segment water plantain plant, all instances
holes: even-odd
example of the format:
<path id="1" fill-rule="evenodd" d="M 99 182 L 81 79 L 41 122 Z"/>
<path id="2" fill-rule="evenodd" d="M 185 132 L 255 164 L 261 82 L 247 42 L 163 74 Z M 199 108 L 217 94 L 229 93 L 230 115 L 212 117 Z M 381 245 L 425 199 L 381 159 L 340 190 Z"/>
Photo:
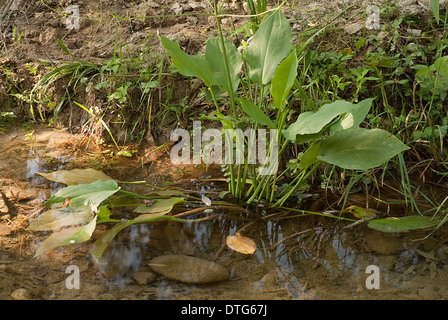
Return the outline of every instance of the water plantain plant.
<path id="1" fill-rule="evenodd" d="M 76 169 L 67 171 L 63 170 L 47 173 L 39 173 L 49 180 L 59 182 L 67 185 L 47 200 L 44 206 L 47 210 L 40 214 L 31 221 L 28 229 L 32 231 L 52 231 L 53 233 L 42 242 L 36 251 L 35 257 L 57 247 L 81 243 L 90 239 L 98 224 L 107 223 L 115 223 L 114 227 L 98 238 L 94 244 L 91 254 L 97 263 L 101 261 L 108 246 L 116 234 L 128 226 L 138 223 L 148 223 L 156 220 L 167 219 L 179 222 L 187 222 L 198 221 L 192 219 L 186 220 L 167 215 L 175 205 L 184 202 L 185 195 L 181 192 L 176 190 L 157 190 L 144 196 L 121 189 L 117 181 L 94 169 Z M 133 220 L 115 219 L 111 217 L 111 208 L 125 207 L 132 208 L 137 215 Z"/>
<path id="2" fill-rule="evenodd" d="M 267 160 L 273 169 L 269 172 L 265 171 L 267 163 L 262 163 L 262 167 L 250 163 L 246 157 L 244 163 L 228 164 L 229 192 L 237 198 L 244 199 L 249 203 L 264 200 L 272 203 L 276 197 L 274 205 L 280 206 L 301 186 L 305 183 L 322 162 L 333 164 L 345 169 L 365 170 L 379 166 L 408 148 L 393 135 L 381 129 L 368 129 L 359 127 L 369 112 L 373 99 L 366 99 L 356 104 L 347 101 L 339 100 L 325 104 L 319 110 L 302 112 L 294 122 L 288 125 L 287 120 L 291 113 L 291 88 L 301 89 L 297 83 L 298 63 L 302 59 L 304 49 L 314 37 L 326 27 L 316 31 L 301 45 L 293 46 L 291 28 L 287 19 L 280 10 L 271 11 L 263 19 L 249 44 L 245 46 L 242 53 L 236 48 L 232 41 L 224 36 L 219 26 L 219 12 L 218 7 L 216 14 L 218 25 L 219 37 L 211 37 L 207 42 L 204 56 L 187 55 L 175 42 L 164 37 L 160 37 L 163 47 L 169 51 L 174 65 L 182 75 L 201 78 L 207 87 L 216 107 L 215 115 L 202 118 L 221 121 L 223 129 L 271 128 L 271 137 Z M 305 150 L 299 159 L 294 178 L 280 195 L 275 193 L 278 176 L 277 166 L 288 144 L 298 144 Z M 236 145 L 243 143 L 247 145 L 251 143 L 250 138 L 235 135 Z M 220 106 L 225 103 L 230 105 L 230 114 L 222 115 Z M 223 100 L 223 93 L 228 93 Z M 273 132 L 277 132 L 273 140 Z"/>

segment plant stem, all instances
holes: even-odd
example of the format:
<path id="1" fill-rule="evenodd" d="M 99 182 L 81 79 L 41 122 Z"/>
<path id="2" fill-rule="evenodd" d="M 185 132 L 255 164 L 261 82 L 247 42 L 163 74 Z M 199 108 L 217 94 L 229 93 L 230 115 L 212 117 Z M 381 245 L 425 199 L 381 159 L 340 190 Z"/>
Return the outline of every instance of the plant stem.
<path id="1" fill-rule="evenodd" d="M 292 193 L 296 191 L 303 183 L 305 181 L 316 171 L 322 162 L 323 161 L 319 160 L 314 164 L 314 167 L 309 171 L 300 179 L 297 182 L 293 188 L 273 205 L 275 207 L 279 207 L 283 206 L 284 202 L 292 195 Z"/>
<path id="2" fill-rule="evenodd" d="M 135 198 L 144 199 L 154 199 L 154 197 L 143 196 L 132 192 L 120 189 L 119 191 L 118 189 L 118 192 L 123 193 L 123 194 L 131 196 Z"/>
<path id="3" fill-rule="evenodd" d="M 236 109 L 235 102 L 235 98 L 233 90 L 232 79 L 231 81 L 230 69 L 227 54 L 225 46 L 224 38 L 221 26 L 220 16 L 219 16 L 217 0 L 214 0 L 215 8 L 215 16 L 217 24 L 218 31 L 222 49 L 223 55 L 225 59 L 224 60 L 225 65 L 226 75 L 227 84 L 229 89 L 228 93 L 229 95 L 230 105 L 233 113 L 236 120 L 238 119 Z"/>

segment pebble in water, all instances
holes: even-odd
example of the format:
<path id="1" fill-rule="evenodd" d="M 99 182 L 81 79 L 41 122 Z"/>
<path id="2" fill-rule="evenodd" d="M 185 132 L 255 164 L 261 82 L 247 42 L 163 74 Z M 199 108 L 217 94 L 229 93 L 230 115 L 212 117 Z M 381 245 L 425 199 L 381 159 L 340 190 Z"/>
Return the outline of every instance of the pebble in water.
<path id="1" fill-rule="evenodd" d="M 229 271 L 222 266 L 214 262 L 189 256 L 181 255 L 164 255 L 152 259 L 149 263 L 150 268 L 155 272 L 164 276 L 169 279 L 177 280 L 177 281 L 194 284 L 201 284 L 225 281 L 229 279 Z"/>
<path id="2" fill-rule="evenodd" d="M 27 289 L 23 288 L 20 288 L 15 290 L 11 293 L 11 297 L 15 300 L 29 300 L 31 299 L 31 295 L 29 291 Z"/>

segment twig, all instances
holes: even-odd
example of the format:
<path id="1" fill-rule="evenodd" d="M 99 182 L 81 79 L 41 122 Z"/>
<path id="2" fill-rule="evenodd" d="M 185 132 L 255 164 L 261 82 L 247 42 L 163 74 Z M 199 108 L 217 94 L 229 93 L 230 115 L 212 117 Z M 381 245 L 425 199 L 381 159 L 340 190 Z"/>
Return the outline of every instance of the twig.
<path id="1" fill-rule="evenodd" d="M 323 230 L 325 231 L 319 236 L 319 240 L 317 248 L 317 253 L 315 256 L 316 260 L 315 261 L 315 265 L 314 263 L 313 269 L 317 268 L 320 262 L 319 259 L 320 261 L 319 257 L 322 249 L 322 243 L 324 242 L 325 238 L 325 237 L 328 232 L 327 230 Z"/>
<path id="2" fill-rule="evenodd" d="M 302 231 L 295 233 L 289 236 L 284 238 L 271 247 L 270 251 L 277 249 L 275 248 L 283 242 L 290 239 L 301 235 L 309 232 L 318 230 L 324 228 L 322 227 L 315 227 L 317 228 L 312 228 Z"/>
<path id="3" fill-rule="evenodd" d="M 247 212 L 247 210 L 241 207 L 235 206 L 208 206 L 204 207 L 197 208 L 187 211 L 186 211 L 172 216 L 178 218 L 178 217 L 182 217 L 196 213 L 204 211 L 208 209 L 217 209 L 217 210 L 221 209 L 230 210 L 234 211 Z"/>
<path id="4" fill-rule="evenodd" d="M 342 228 L 343 229 L 347 229 L 355 226 L 365 222 L 372 219 L 378 218 L 378 215 L 376 214 L 373 215 L 368 217 L 366 217 L 351 224 Z"/>
<path id="5" fill-rule="evenodd" d="M 0 16 L 0 25 L 1 25 L 3 20 L 6 16 L 9 11 L 11 6 L 14 1 L 15 0 L 9 0 L 9 1 L 5 7 L 5 8 L 3 12 Z"/>

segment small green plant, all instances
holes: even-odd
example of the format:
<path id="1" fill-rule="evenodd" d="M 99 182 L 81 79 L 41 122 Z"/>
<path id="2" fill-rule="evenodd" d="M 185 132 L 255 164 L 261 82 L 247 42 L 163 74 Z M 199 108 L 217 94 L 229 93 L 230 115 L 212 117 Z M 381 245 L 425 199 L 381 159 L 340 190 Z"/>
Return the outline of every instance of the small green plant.
<path id="1" fill-rule="evenodd" d="M 44 110 L 43 107 L 44 103 L 53 103 L 50 100 L 51 96 L 47 94 L 48 88 L 57 81 L 65 77 L 70 77 L 69 86 L 73 86 L 76 90 L 82 84 L 81 79 L 87 78 L 99 72 L 99 68 L 95 63 L 77 59 L 73 56 L 64 44 L 58 39 L 57 41 L 62 50 L 66 53 L 75 58 L 76 62 L 65 63 L 61 66 L 54 69 L 43 76 L 37 83 L 30 92 L 30 104 L 30 113 L 33 119 L 36 120 L 33 103 L 37 101 L 37 108 L 41 121 L 45 122 Z M 52 123 L 56 119 L 65 101 L 69 99 L 67 91 L 63 96 L 60 103 L 52 110 L 53 114 L 53 118 Z"/>
<path id="2" fill-rule="evenodd" d="M 81 105 L 72 102 L 81 89 L 96 95 L 96 91 L 103 93 L 107 96 L 107 104 L 95 109 L 95 115 L 102 119 L 106 117 L 108 123 L 120 123 L 122 127 L 131 126 L 130 131 L 127 136 L 142 140 L 141 126 L 149 118 L 146 114 L 151 112 L 149 105 L 150 96 L 159 83 L 162 71 L 154 72 L 154 66 L 149 66 L 147 60 L 147 53 L 134 57 L 126 57 L 117 50 L 117 56 L 112 57 L 102 65 L 78 59 L 66 48 L 62 41 L 58 39 L 58 44 L 65 53 L 76 61 L 65 63 L 53 69 L 44 75 L 33 88 L 27 98 L 22 94 L 19 98 L 28 100 L 30 107 L 30 113 L 33 119 L 36 120 L 35 110 L 37 109 L 41 122 L 47 121 L 47 114 L 51 114 L 50 126 L 56 120 L 63 107 L 67 105 Z M 56 82 L 60 81 L 65 78 L 69 79 L 66 90 L 58 102 L 49 93 Z M 126 122 L 132 112 L 140 115 L 139 119 L 132 124 Z M 37 71 L 34 66 L 29 66 L 29 70 L 35 75 Z M 88 106 L 84 109 L 90 113 L 96 106 Z M 162 69 L 163 58 L 159 64 L 160 70 Z M 112 133 L 108 127 L 104 127 L 108 133 Z M 109 113 L 111 109 L 115 111 L 113 116 Z M 100 121 L 103 125 L 106 121 Z"/>

